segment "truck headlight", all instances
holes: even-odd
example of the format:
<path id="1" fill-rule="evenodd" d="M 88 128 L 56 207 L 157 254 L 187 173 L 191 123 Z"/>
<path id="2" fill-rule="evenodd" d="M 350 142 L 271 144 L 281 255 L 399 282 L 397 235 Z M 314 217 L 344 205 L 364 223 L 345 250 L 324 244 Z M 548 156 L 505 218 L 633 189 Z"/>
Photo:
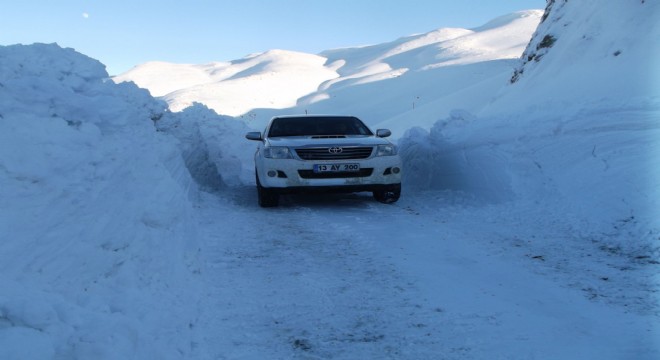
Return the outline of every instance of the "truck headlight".
<path id="1" fill-rule="evenodd" d="M 384 145 L 378 145 L 377 150 L 376 156 L 392 156 L 397 155 L 397 147 L 394 145 L 390 144 L 386 144 Z"/>
<path id="2" fill-rule="evenodd" d="M 267 147 L 263 149 L 264 157 L 268 158 L 277 159 L 291 159 L 292 157 L 288 147 Z"/>

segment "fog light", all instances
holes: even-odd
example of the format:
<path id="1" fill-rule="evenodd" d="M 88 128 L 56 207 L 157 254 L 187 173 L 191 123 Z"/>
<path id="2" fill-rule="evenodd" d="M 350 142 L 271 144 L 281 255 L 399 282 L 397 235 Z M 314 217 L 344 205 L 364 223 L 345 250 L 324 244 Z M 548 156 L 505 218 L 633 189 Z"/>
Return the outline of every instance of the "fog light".
<path id="1" fill-rule="evenodd" d="M 276 177 L 277 175 L 277 171 L 273 170 L 269 170 L 267 173 L 268 176 L 271 177 Z"/>
<path id="2" fill-rule="evenodd" d="M 397 167 L 393 167 L 392 169 L 392 173 L 397 174 L 401 173 L 400 172 L 400 168 Z"/>

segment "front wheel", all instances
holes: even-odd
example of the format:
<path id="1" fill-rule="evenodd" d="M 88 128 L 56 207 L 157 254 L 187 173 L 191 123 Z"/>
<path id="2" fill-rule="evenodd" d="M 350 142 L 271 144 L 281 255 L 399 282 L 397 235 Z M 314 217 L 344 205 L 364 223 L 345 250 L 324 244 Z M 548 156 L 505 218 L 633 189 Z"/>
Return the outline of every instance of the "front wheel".
<path id="1" fill-rule="evenodd" d="M 383 190 L 374 191 L 373 196 L 376 200 L 382 203 L 389 204 L 396 202 L 400 198 L 401 190 L 401 184 L 396 184 L 387 189 Z"/>
<path id="2" fill-rule="evenodd" d="M 274 207 L 278 206 L 279 202 L 279 195 L 271 190 L 268 189 L 261 186 L 259 179 L 257 174 L 256 178 L 256 182 L 258 198 L 258 204 L 262 207 Z"/>

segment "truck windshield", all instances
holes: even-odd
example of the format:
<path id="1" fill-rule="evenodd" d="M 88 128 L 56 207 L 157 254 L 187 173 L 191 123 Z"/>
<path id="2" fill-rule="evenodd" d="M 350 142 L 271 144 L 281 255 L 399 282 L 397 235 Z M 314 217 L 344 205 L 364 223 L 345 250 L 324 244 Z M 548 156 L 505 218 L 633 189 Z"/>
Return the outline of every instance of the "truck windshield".
<path id="1" fill-rule="evenodd" d="M 323 116 L 319 117 L 309 116 L 304 117 L 289 117 L 275 118 L 271 123 L 268 135 L 270 137 L 301 136 L 333 136 L 356 135 L 374 135 L 362 121 L 355 117 L 343 116 Z"/>

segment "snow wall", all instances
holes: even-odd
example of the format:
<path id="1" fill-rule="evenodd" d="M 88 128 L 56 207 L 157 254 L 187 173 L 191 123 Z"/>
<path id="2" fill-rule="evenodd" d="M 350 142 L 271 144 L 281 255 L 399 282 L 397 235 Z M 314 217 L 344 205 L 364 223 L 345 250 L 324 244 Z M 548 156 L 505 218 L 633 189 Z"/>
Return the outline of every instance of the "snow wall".
<path id="1" fill-rule="evenodd" d="M 576 238 L 597 243 L 636 258 L 656 258 L 660 251 L 660 177 L 660 72 L 660 47 L 656 41 L 660 36 L 660 3 L 647 1 L 615 1 L 605 4 L 595 0 L 575 1 L 550 1 L 542 22 L 530 42 L 510 80 L 485 109 L 474 115 L 464 110 L 454 110 L 448 118 L 439 120 L 430 131 L 418 128 L 411 129 L 400 141 L 405 170 L 405 183 L 409 190 L 453 190 L 463 192 L 487 203 L 509 201 L 524 203 L 568 224 Z"/>
<path id="2" fill-rule="evenodd" d="M 154 122 L 167 114 L 166 104 L 151 97 L 147 91 L 127 83 L 117 85 L 109 79 L 104 66 L 96 60 L 56 45 L 0 46 L 0 227 L 0 358 L 42 359 L 59 358 L 99 359 L 104 358 L 146 358 L 179 359 L 191 353 L 192 331 L 196 316 L 194 304 L 198 290 L 195 283 L 196 225 L 191 213 L 191 200 L 197 186 L 186 167 L 176 138 L 155 130 Z M 176 285 L 186 283 L 185 290 Z"/>

